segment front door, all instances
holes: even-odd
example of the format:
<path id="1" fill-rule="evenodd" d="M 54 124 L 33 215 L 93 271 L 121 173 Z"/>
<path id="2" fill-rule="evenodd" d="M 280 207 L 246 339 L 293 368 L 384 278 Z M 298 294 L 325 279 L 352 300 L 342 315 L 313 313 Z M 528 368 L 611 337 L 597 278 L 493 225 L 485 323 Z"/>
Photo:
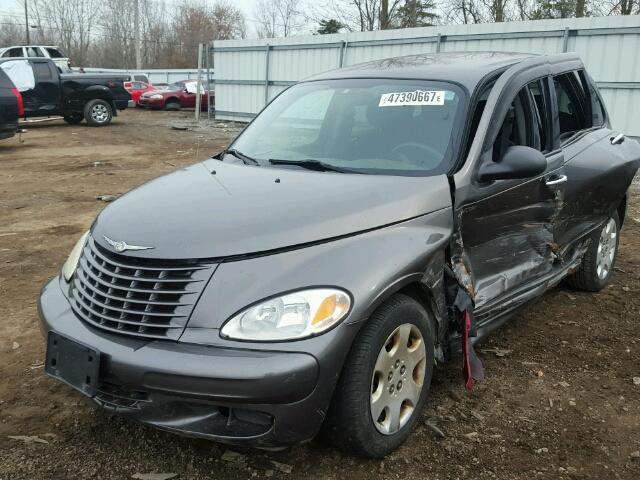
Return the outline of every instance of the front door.
<path id="1" fill-rule="evenodd" d="M 528 146 L 539 150 L 546 155 L 547 167 L 544 173 L 535 177 L 521 180 L 500 180 L 475 185 L 476 195 L 461 202 L 457 199 L 456 213 L 461 250 L 466 268 L 472 279 L 472 290 L 479 319 L 482 323 L 482 312 L 492 310 L 495 305 L 504 304 L 507 297 L 553 271 L 557 250 L 556 227 L 566 185 L 562 151 L 553 147 L 550 117 L 549 91 L 545 76 L 527 83 L 518 90 L 505 114 L 499 120 L 501 126 L 492 147 L 487 149 L 480 158 L 481 162 L 499 161 L 507 148 L 516 145 Z"/>

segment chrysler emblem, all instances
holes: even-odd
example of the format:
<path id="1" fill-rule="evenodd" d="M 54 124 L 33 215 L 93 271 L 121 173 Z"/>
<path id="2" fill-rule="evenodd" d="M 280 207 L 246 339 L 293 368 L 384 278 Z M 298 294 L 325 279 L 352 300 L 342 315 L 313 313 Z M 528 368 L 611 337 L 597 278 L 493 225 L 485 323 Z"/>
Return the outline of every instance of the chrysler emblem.
<path id="1" fill-rule="evenodd" d="M 104 240 L 117 252 L 120 253 L 128 250 L 135 251 L 154 249 L 155 247 L 146 246 L 130 245 L 123 241 L 116 241 L 110 238 L 105 235 L 103 235 Z"/>

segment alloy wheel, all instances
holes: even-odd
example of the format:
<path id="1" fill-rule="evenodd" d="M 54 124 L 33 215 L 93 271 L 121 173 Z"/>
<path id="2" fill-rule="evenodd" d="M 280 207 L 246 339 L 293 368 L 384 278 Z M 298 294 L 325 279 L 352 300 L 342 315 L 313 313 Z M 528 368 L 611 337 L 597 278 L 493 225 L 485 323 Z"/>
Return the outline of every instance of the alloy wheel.
<path id="1" fill-rule="evenodd" d="M 109 114 L 108 110 L 106 106 L 101 104 L 98 104 L 93 106 L 91 110 L 91 116 L 94 121 L 98 123 L 103 123 L 108 120 Z"/>
<path id="2" fill-rule="evenodd" d="M 615 256 L 617 244 L 617 225 L 615 220 L 611 218 L 603 229 L 601 233 L 597 250 L 596 265 L 596 271 L 599 278 L 604 280 L 608 276 L 612 267 Z"/>

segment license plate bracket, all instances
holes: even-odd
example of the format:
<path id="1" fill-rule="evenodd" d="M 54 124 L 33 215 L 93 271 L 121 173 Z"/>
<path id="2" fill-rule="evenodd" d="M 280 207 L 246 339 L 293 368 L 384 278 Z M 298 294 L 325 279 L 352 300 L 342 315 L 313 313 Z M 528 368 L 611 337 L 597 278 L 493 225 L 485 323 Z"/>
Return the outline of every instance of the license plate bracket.
<path id="1" fill-rule="evenodd" d="M 92 397 L 96 396 L 99 379 L 100 352 L 92 348 L 54 332 L 50 331 L 48 335 L 45 371 L 48 375 L 63 382 L 87 396 Z"/>

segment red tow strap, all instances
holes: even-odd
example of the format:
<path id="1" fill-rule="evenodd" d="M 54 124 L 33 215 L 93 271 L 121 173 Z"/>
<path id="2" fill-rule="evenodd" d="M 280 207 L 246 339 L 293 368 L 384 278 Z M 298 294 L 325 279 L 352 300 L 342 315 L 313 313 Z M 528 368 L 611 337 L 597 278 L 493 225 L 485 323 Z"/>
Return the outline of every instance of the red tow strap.
<path id="1" fill-rule="evenodd" d="M 463 313 L 462 351 L 463 353 L 463 376 L 465 384 L 465 387 L 468 391 L 472 389 L 476 380 L 480 381 L 484 379 L 484 368 L 480 360 L 476 355 L 470 340 L 470 335 L 472 320 L 470 311 L 466 309 Z"/>

